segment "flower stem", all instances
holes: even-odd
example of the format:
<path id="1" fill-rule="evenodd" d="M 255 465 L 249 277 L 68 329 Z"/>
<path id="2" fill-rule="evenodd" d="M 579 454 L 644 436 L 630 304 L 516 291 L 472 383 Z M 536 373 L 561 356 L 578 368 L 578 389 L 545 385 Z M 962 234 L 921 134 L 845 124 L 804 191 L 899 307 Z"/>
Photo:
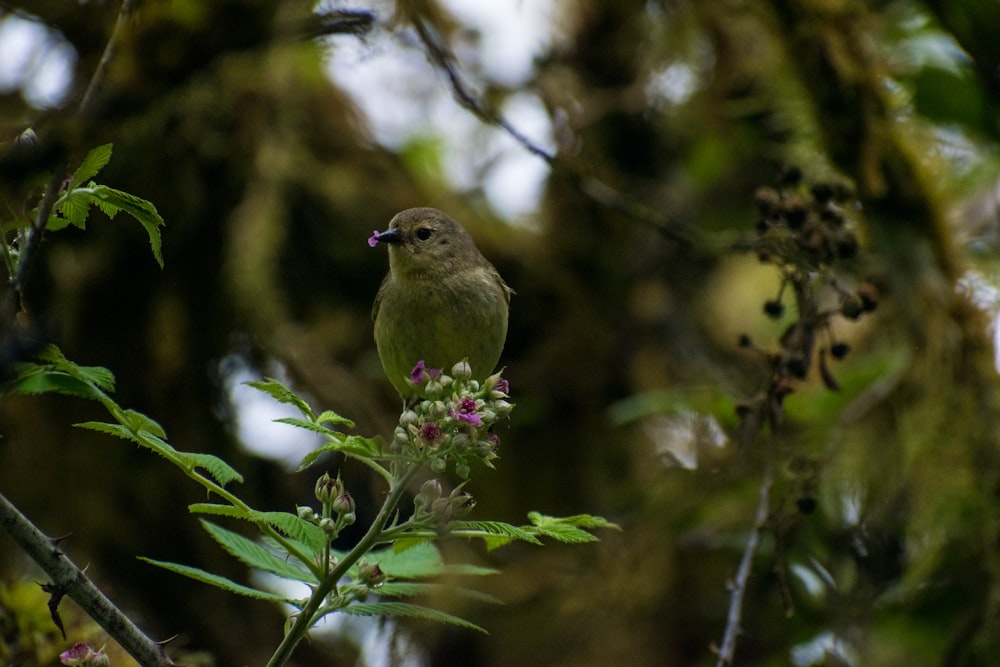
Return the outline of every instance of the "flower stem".
<path id="1" fill-rule="evenodd" d="M 268 662 L 266 667 L 279 667 L 287 662 L 296 646 L 310 628 L 327 595 L 334 589 L 338 581 L 348 569 L 375 546 L 385 541 L 384 529 L 404 492 L 415 475 L 422 466 L 422 463 L 409 463 L 391 485 L 388 495 L 366 534 L 332 571 L 324 578 L 313 592 L 305 607 L 297 614 L 297 618 Z"/>

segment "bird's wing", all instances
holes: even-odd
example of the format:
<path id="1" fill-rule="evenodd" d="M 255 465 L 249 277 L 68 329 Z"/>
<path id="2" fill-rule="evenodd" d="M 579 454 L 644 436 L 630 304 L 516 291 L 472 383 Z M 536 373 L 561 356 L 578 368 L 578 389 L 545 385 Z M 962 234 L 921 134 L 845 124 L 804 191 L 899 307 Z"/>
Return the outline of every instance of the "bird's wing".
<path id="1" fill-rule="evenodd" d="M 386 291 L 390 276 L 387 274 L 382 283 L 377 293 L 372 306 L 371 317 L 373 322 L 376 320 L 380 307 L 384 292 Z"/>

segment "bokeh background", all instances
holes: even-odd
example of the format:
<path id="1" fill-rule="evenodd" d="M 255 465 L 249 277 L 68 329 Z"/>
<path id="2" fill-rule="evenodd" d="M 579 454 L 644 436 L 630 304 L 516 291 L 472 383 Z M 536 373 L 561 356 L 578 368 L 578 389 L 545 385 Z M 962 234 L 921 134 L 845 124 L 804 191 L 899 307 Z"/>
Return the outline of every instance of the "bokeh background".
<path id="1" fill-rule="evenodd" d="M 123 216 L 47 236 L 25 298 L 26 318 L 77 363 L 106 366 L 116 374 L 118 402 L 158 419 L 177 448 L 221 455 L 245 475 L 242 491 L 255 508 L 284 509 L 311 502 L 315 477 L 341 462 L 293 473 L 309 443 L 269 422 L 281 413 L 239 383 L 266 375 L 287 379 L 316 405 L 353 418 L 361 434 L 391 433 L 399 403 L 381 372 L 371 337 L 370 306 L 388 262 L 364 240 L 399 210 L 423 204 L 444 209 L 464 223 L 516 293 L 504 363 L 516 406 L 496 470 L 474 474 L 475 516 L 523 523 L 527 512 L 602 514 L 624 528 L 587 545 L 514 546 L 488 553 L 475 544 L 449 543 L 447 556 L 498 567 L 503 573 L 472 584 L 502 599 L 502 607 L 447 599 L 432 601 L 489 629 L 489 635 L 418 623 L 331 624 L 295 654 L 296 665 L 709 665 L 726 626 L 731 581 L 752 529 L 766 456 L 776 465 L 770 510 L 746 594 L 737 665 L 984 665 L 1000 654 L 997 377 L 991 325 L 998 307 L 998 141 L 1000 137 L 1000 4 L 975 0 L 755 0 L 314 2 L 263 0 L 136 2 L 88 114 L 76 111 L 118 20 L 119 2 L 0 1 L 0 191 L 5 229 L 26 219 L 54 165 L 112 141 L 115 155 L 98 180 L 154 202 L 165 221 L 162 271 L 152 259 L 143 229 Z M 149 566 L 135 556 L 187 563 L 245 581 L 250 575 L 213 543 L 184 508 L 204 495 L 167 464 L 145 451 L 70 425 L 102 416 L 98 406 L 59 396 L 0 401 L 0 490 L 50 535 L 73 534 L 61 545 L 137 622 L 191 664 L 262 665 L 282 634 L 283 610 L 225 594 Z M 767 356 L 797 312 L 777 269 L 740 249 L 760 218 L 753 193 L 782 183 L 801 194 L 814 182 L 846 184 L 852 193 L 843 206 L 862 251 L 837 271 L 846 286 L 872 280 L 882 294 L 875 312 L 854 323 L 834 316 L 832 338 L 850 343 L 851 353 L 829 366 L 842 390 L 830 391 L 815 368 L 785 400 L 775 437 L 762 425 L 738 429 L 737 408 L 769 389 Z M 7 591 L 41 576 L 6 537 L 0 537 L 0 573 Z M 345 463 L 342 473 L 365 521 L 383 492 L 362 468 Z M 14 139 L 29 127 L 39 138 L 30 151 L 14 149 Z M 781 298 L 787 306 L 778 321 L 764 315 L 764 302 Z M 25 636 L 6 629 L 7 651 Z M 739 347 L 744 333 L 762 350 Z"/>

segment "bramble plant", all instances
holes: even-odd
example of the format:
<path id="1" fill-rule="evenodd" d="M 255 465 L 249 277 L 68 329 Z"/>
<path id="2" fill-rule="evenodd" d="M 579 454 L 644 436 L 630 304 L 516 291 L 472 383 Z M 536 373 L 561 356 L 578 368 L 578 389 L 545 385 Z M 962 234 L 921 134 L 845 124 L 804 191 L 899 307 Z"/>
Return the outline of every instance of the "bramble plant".
<path id="1" fill-rule="evenodd" d="M 361 462 L 377 474 L 388 487 L 381 508 L 352 549 L 345 551 L 332 548 L 343 529 L 357 522 L 354 499 L 340 474 L 321 473 L 315 484 L 316 507 L 302 504 L 294 512 L 264 511 L 250 507 L 230 487 L 244 478 L 217 455 L 179 451 L 170 444 L 162 427 L 150 417 L 119 405 L 112 397 L 115 377 L 106 368 L 81 366 L 67 359 L 56 346 L 47 346 L 35 362 L 19 364 L 16 378 L 3 387 L 3 394 L 57 393 L 99 401 L 112 419 L 80 423 L 75 426 L 126 439 L 161 456 L 207 490 L 213 501 L 189 505 L 189 511 L 200 516 L 242 520 L 257 526 L 261 540 L 252 540 L 202 517 L 202 526 L 220 546 L 247 566 L 285 580 L 302 584 L 309 593 L 304 599 L 249 586 L 191 566 L 142 558 L 147 562 L 233 593 L 291 607 L 284 636 L 267 665 L 283 665 L 305 634 L 329 613 L 424 618 L 486 632 L 481 627 L 451 614 L 402 600 L 442 587 L 427 580 L 440 575 L 487 575 L 496 571 L 471 565 L 445 563 L 434 543 L 449 536 L 482 539 L 489 550 L 517 540 L 539 545 L 544 537 L 567 543 L 594 542 L 593 528 L 618 528 L 601 517 L 582 515 L 559 518 L 529 512 L 529 525 L 517 526 L 505 522 L 465 519 L 476 503 L 466 488 L 475 467 L 491 468 L 498 457 L 499 439 L 493 427 L 512 413 L 508 382 L 498 373 L 479 383 L 467 362 L 458 363 L 446 373 L 417 363 L 408 379 L 420 397 L 404 408 L 391 440 L 345 433 L 354 422 L 331 411 L 317 413 L 289 388 L 272 378 L 248 384 L 278 401 L 295 407 L 301 416 L 276 421 L 322 435 L 323 444 L 304 458 L 298 471 L 308 468 L 323 454 L 332 453 Z M 82 184 L 109 161 L 111 145 L 92 150 L 53 204 L 44 229 L 58 229 L 69 224 L 83 227 L 90 204 L 112 215 L 122 209 L 136 217 L 147 229 L 156 261 L 162 264 L 158 243 L 161 220 L 150 203 L 95 183 Z M 5 245 L 10 275 L 17 274 L 16 244 Z M 440 477 L 454 474 L 463 481 L 449 491 Z M 490 602 L 491 596 L 455 587 L 457 591 Z M 151 664 L 173 664 L 162 657 Z M 419 477 L 428 478 L 415 490 Z"/>
<path id="2" fill-rule="evenodd" d="M 297 407 L 302 417 L 278 419 L 282 423 L 321 434 L 326 442 L 304 458 L 299 470 L 309 467 L 322 453 L 335 452 L 364 463 L 383 478 L 389 490 L 382 506 L 359 542 L 348 552 L 331 547 L 343 528 L 356 522 L 354 501 L 339 475 L 335 478 L 324 472 L 314 485 L 318 509 L 301 505 L 295 512 L 261 511 L 250 507 L 226 486 L 244 480 L 237 471 L 215 455 L 179 451 L 169 444 L 162 427 L 146 415 L 120 407 L 110 396 L 115 380 L 104 368 L 79 366 L 66 359 L 54 346 L 42 353 L 40 363 L 24 364 L 6 393 L 31 394 L 53 392 L 98 400 L 114 420 L 79 423 L 75 425 L 129 440 L 164 457 L 222 502 L 196 503 L 187 508 L 194 514 L 239 519 L 255 524 L 262 533 L 260 543 L 204 519 L 201 525 L 226 551 L 250 567 L 309 587 L 312 595 L 302 599 L 247 586 L 197 568 L 143 558 L 148 562 L 239 595 L 292 606 L 287 633 L 268 665 L 283 665 L 300 639 L 326 615 L 337 612 L 366 616 L 412 616 L 484 630 L 466 620 L 428 607 L 397 601 L 429 591 L 437 585 L 420 581 L 442 574 L 485 575 L 495 571 L 475 566 L 445 564 L 433 543 L 447 536 L 481 538 L 490 549 L 518 540 L 540 545 L 542 536 L 573 544 L 597 540 L 588 529 L 617 527 L 600 517 L 581 515 L 558 518 L 530 512 L 529 525 L 517 526 L 502 522 L 464 519 L 475 503 L 465 486 L 477 461 L 490 468 L 497 455 L 498 438 L 490 429 L 511 412 L 506 381 L 497 373 L 482 383 L 472 379 L 468 363 L 458 363 L 449 375 L 418 365 L 412 377 L 427 397 L 404 411 L 391 441 L 343 433 L 338 427 L 354 427 L 351 421 L 328 410 L 317 415 L 302 398 L 274 379 L 248 383 L 277 400 Z M 447 494 L 437 477 L 425 481 L 413 498 L 412 511 L 405 510 L 404 499 L 412 482 L 422 472 L 444 473 L 451 470 L 465 481 Z M 380 599 L 367 601 L 372 592 Z"/>

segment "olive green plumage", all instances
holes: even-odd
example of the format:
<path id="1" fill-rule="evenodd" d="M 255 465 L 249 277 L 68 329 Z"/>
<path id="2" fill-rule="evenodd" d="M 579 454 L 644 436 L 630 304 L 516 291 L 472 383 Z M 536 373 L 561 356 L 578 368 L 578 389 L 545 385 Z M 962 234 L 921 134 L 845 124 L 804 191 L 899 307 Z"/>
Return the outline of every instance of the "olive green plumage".
<path id="1" fill-rule="evenodd" d="M 457 362 L 467 358 L 475 378 L 483 380 L 492 372 L 498 361 L 506 338 L 511 291 L 493 266 L 479 251 L 465 229 L 446 213 L 432 208 L 411 208 L 394 215 L 386 232 L 376 233 L 372 240 L 388 244 L 389 270 L 375 299 L 373 311 L 375 341 L 384 371 L 405 400 L 414 397 L 413 386 L 407 382 L 413 367 L 422 359 L 428 368 L 439 368 L 448 373 Z"/>

